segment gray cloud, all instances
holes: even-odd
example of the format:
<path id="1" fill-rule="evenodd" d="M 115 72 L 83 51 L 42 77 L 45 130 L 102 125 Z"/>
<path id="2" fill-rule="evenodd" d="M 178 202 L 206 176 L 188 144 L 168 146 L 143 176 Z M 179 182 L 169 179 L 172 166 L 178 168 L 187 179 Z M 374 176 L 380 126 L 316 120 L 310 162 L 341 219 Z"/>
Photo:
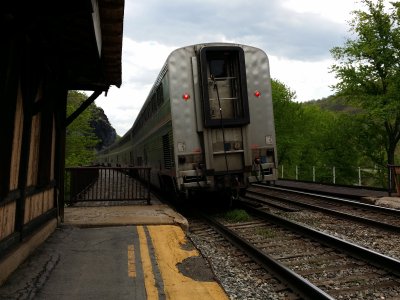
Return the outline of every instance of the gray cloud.
<path id="1" fill-rule="evenodd" d="M 250 1 L 238 0 L 221 1 L 209 0 L 125 0 L 123 60 L 123 83 L 120 89 L 112 87 L 108 97 L 101 97 L 97 102 L 105 111 L 114 127 L 120 135 L 124 134 L 132 125 L 158 74 L 168 54 L 177 47 L 206 42 L 220 42 L 227 41 L 252 45 L 263 49 L 270 57 L 272 77 L 282 80 L 297 93 L 299 102 L 324 97 L 332 93 L 328 87 L 334 83 L 334 78 L 328 71 L 329 59 L 331 58 L 329 50 L 333 47 L 343 45 L 344 37 L 348 35 L 347 26 L 343 23 L 334 22 L 317 14 L 297 12 L 284 7 L 282 3 L 289 3 L 281 0 L 254 0 Z"/>
<path id="2" fill-rule="evenodd" d="M 136 1 L 126 1 L 124 34 L 137 41 L 143 41 L 154 40 L 164 44 L 181 46 L 204 42 L 212 42 L 216 40 L 204 40 L 204 38 L 217 38 L 224 37 L 228 40 L 240 43 L 252 43 L 264 49 L 268 54 L 283 58 L 307 61 L 313 61 L 330 57 L 329 51 L 332 47 L 342 45 L 346 34 L 345 26 L 322 18 L 315 14 L 307 13 L 297 13 L 282 6 L 280 0 L 266 0 L 244 1 L 240 0 L 220 1 L 205 0 L 201 1 L 173 0 L 167 1 L 146 0 L 144 5 Z"/>

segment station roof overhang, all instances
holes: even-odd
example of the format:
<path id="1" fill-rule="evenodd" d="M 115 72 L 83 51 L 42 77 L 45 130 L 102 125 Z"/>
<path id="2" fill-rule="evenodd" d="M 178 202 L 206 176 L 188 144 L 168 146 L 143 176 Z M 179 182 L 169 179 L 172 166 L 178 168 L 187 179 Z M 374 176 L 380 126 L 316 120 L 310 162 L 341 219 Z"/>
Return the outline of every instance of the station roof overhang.
<path id="1" fill-rule="evenodd" d="M 107 91 L 111 85 L 120 87 L 122 80 L 121 70 L 124 5 L 124 0 L 68 0 L 56 1 L 52 0 L 32 1 L 17 0 L 12 2 L 2 13 L 5 26 L 13 31 L 23 32 L 25 38 L 34 41 L 52 67 L 57 66 L 63 74 L 65 85 L 68 90 L 80 90 Z"/>

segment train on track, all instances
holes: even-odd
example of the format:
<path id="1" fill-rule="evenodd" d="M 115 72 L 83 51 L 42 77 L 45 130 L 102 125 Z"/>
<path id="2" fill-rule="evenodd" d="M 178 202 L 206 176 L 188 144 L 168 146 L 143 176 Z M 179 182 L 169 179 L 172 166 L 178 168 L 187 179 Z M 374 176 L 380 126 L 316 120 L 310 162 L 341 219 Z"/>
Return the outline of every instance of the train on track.
<path id="1" fill-rule="evenodd" d="M 98 153 L 98 163 L 110 166 L 126 166 L 151 167 L 151 184 L 165 192 L 180 198 L 186 198 L 199 191 L 210 191 L 222 193 L 232 199 L 245 192 L 248 185 L 253 182 L 274 182 L 277 178 L 277 158 L 274 120 L 268 57 L 261 49 L 246 45 L 225 43 L 209 43 L 187 46 L 173 51 L 167 59 L 132 127 L 120 140 L 108 148 Z"/>

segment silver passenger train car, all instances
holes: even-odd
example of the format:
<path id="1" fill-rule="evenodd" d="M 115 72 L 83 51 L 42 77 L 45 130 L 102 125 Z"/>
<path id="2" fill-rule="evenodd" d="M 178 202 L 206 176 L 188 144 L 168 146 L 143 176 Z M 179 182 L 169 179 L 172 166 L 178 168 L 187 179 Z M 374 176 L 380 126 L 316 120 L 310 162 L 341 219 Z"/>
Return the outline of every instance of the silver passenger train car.
<path id="1" fill-rule="evenodd" d="M 178 49 L 170 54 L 131 129 L 115 144 L 98 154 L 98 162 L 108 165 L 135 166 L 144 166 L 151 167 L 151 184 L 178 197 L 187 196 L 196 191 L 218 191 L 235 198 L 246 190 L 249 183 L 256 182 L 272 182 L 277 179 L 277 158 L 268 56 L 261 50 L 247 45 L 221 43 L 209 43 L 189 46 Z"/>

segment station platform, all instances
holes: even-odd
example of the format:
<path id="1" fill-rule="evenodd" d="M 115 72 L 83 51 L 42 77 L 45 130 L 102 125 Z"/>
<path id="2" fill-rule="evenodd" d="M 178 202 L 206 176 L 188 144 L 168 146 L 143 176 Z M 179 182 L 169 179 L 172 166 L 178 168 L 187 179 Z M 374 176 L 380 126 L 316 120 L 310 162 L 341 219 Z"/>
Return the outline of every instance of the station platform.
<path id="1" fill-rule="evenodd" d="M 171 299 L 229 299 L 217 280 L 207 262 L 187 238 L 185 232 L 188 227 L 186 219 L 168 206 L 160 203 L 147 204 L 88 207 L 66 207 L 64 220 L 49 237 L 7 280 L 0 288 L 0 299 Z"/>

